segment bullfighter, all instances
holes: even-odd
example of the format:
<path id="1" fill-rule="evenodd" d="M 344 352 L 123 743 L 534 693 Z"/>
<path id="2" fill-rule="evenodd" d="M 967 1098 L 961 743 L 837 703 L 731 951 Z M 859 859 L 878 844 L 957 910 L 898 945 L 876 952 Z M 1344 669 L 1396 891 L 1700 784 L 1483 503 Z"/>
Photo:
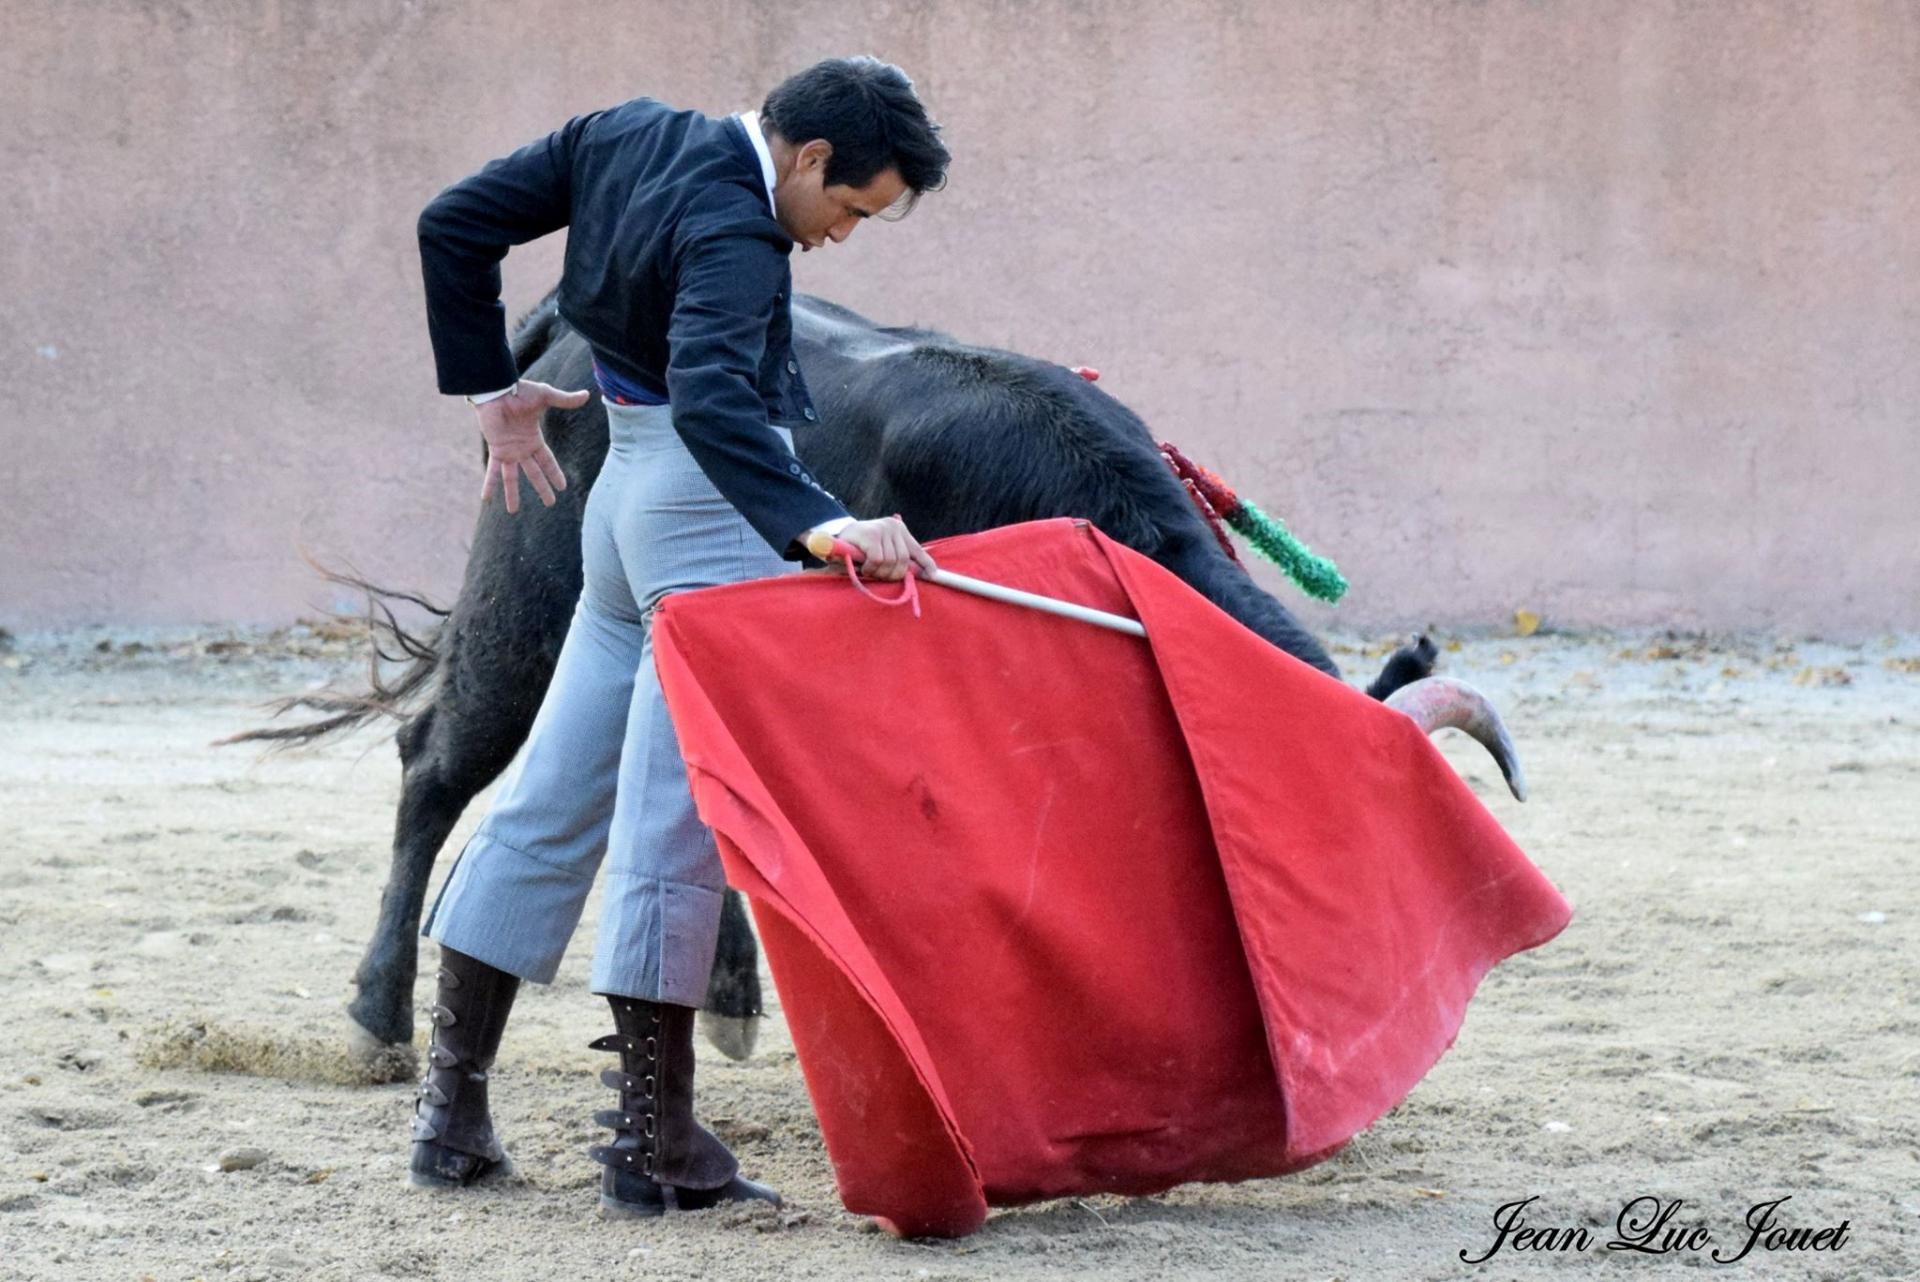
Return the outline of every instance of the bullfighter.
<path id="1" fill-rule="evenodd" d="M 568 228 L 558 311 L 591 344 L 597 388 L 607 407 L 612 446 L 584 510 L 584 587 L 532 734 L 429 912 L 423 931 L 442 948 L 429 1067 L 416 1107 L 409 1179 L 418 1186 L 459 1188 L 509 1165 L 488 1113 L 487 1080 L 520 981 L 551 982 L 604 856 L 607 876 L 590 986 L 609 1000 L 616 1031 L 591 1044 L 622 1056 L 601 1080 L 619 1092 L 618 1107 L 594 1114 L 614 1135 L 589 1153 L 602 1167 L 601 1214 L 639 1217 L 779 1196 L 740 1174 L 737 1158 L 693 1116 L 694 1024 L 714 961 L 725 881 L 713 837 L 698 818 L 651 654 L 649 612 L 668 593 L 801 569 L 807 535 L 822 530 L 860 550 L 866 577 L 894 580 L 935 563 L 898 517 L 857 521 L 793 454 L 791 423 L 817 415 L 791 344 L 791 252 L 844 242 L 862 221 L 904 209 L 943 184 L 950 155 L 906 75 L 877 58 L 824 60 L 779 84 L 758 109 L 718 119 L 644 98 L 581 116 L 439 193 L 418 220 L 428 320 L 440 392 L 471 400 L 488 451 L 482 498 L 518 512 L 522 478 L 548 507 L 568 482 L 540 431 L 545 409 L 581 407 L 590 394 L 520 378 L 506 336 L 499 265 L 510 247 Z"/>

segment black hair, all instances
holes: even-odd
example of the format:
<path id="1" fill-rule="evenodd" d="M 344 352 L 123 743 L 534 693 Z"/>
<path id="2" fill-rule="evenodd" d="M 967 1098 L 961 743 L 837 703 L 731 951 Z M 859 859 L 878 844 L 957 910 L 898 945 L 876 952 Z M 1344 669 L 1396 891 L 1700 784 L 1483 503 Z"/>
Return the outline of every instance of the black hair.
<path id="1" fill-rule="evenodd" d="M 911 80 L 897 67 L 868 55 L 827 59 L 787 79 L 768 94 L 760 111 L 764 123 L 796 146 L 820 138 L 833 148 L 824 173 L 825 184 L 864 187 L 889 167 L 897 169 L 909 193 L 906 209 L 922 194 L 944 186 L 950 154 L 939 138 L 940 126 L 931 120 L 914 92 Z"/>

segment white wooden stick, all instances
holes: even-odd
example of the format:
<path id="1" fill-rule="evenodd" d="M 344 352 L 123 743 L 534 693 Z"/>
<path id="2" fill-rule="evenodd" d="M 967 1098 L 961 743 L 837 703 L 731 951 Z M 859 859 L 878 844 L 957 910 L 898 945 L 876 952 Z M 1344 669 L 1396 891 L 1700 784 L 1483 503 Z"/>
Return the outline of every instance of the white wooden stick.
<path id="1" fill-rule="evenodd" d="M 942 569 L 922 574 L 925 581 L 981 596 L 1002 601 L 1144 638 L 1146 634 L 1143 624 L 1134 619 L 963 575 Z"/>

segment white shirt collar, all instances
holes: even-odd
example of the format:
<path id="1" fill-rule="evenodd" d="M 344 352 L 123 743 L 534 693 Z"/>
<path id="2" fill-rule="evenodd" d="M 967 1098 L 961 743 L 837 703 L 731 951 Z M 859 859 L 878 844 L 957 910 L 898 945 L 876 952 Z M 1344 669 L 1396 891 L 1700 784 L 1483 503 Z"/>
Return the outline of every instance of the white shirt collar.
<path id="1" fill-rule="evenodd" d="M 770 212 L 777 212 L 774 199 L 775 177 L 774 165 L 769 148 L 759 123 L 759 112 L 750 110 L 739 114 L 739 118 L 745 129 L 759 161 L 761 172 L 766 189 Z"/>

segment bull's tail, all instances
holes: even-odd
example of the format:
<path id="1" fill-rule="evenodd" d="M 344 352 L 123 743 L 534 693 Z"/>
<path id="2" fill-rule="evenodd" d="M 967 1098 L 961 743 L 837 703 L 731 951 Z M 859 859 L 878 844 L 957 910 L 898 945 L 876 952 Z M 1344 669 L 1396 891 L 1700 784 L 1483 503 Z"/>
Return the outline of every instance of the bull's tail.
<path id="1" fill-rule="evenodd" d="M 1185 486 L 1191 500 L 1208 521 L 1221 546 L 1232 560 L 1239 560 L 1223 526 L 1231 528 L 1280 569 L 1307 595 L 1334 604 L 1344 595 L 1349 585 L 1332 561 L 1315 554 L 1278 520 L 1240 497 L 1210 470 L 1192 461 L 1169 442 L 1159 442 L 1160 452 Z"/>
<path id="2" fill-rule="evenodd" d="M 365 622 L 369 643 L 369 676 L 365 692 L 324 691 L 279 700 L 269 706 L 275 718 L 299 709 L 326 714 L 321 719 L 294 725 L 261 727 L 223 738 L 217 743 L 265 742 L 275 749 L 303 746 L 382 716 L 404 720 L 428 688 L 439 666 L 441 633 L 449 611 L 412 592 L 382 588 L 353 573 L 329 569 L 306 556 L 307 563 L 326 581 L 364 593 L 367 603 Z M 510 346 L 518 370 L 524 374 L 566 329 L 558 311 L 557 286 L 515 325 Z M 392 606 L 401 602 L 427 611 L 437 620 L 422 630 L 412 631 L 400 625 Z M 406 663 L 395 679 L 383 675 L 382 664 Z"/>
<path id="3" fill-rule="evenodd" d="M 324 567 L 308 557 L 308 562 L 326 581 L 364 593 L 367 605 L 364 618 L 369 644 L 367 690 L 356 692 L 326 690 L 285 698 L 268 705 L 274 718 L 300 709 L 325 714 L 320 719 L 292 725 L 258 727 L 218 740 L 219 745 L 250 742 L 268 743 L 273 750 L 306 745 L 380 717 L 404 720 L 429 686 L 440 665 L 440 637 L 449 611 L 412 592 L 382 588 L 357 575 Z M 401 625 L 393 608 L 401 602 L 428 611 L 437 621 L 416 631 Z M 391 679 L 383 671 L 383 665 L 405 663 L 405 668 Z"/>

